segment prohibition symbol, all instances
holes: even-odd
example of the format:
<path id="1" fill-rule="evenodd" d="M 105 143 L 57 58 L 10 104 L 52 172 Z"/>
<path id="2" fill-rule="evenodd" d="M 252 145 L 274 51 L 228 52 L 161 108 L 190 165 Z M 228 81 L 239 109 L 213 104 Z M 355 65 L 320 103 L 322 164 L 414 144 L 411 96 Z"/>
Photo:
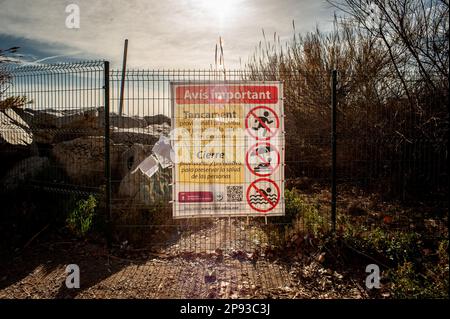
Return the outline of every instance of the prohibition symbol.
<path id="1" fill-rule="evenodd" d="M 268 107 L 264 106 L 257 106 L 249 111 L 246 117 L 245 122 L 246 129 L 249 135 L 259 140 L 267 140 L 276 135 L 280 126 L 280 121 L 278 116 L 275 111 Z"/>
<path id="2" fill-rule="evenodd" d="M 246 153 L 245 162 L 250 172 L 257 176 L 263 177 L 265 176 L 269 176 L 277 169 L 280 164 L 280 154 L 277 148 L 273 145 L 268 142 L 260 142 L 262 143 L 257 143 L 251 147 Z"/>
<path id="3" fill-rule="evenodd" d="M 280 199 L 280 190 L 277 184 L 273 181 L 269 179 L 265 178 L 260 178 L 250 184 L 247 190 L 246 197 L 248 203 L 251 208 L 257 211 L 262 213 L 266 213 L 274 209 L 277 205 Z"/>

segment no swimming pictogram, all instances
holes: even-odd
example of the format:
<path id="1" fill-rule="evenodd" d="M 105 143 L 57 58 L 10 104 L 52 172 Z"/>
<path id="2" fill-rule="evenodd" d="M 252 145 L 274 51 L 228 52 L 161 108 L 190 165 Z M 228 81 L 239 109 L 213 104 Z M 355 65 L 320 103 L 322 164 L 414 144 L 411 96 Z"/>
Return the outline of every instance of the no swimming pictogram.
<path id="1" fill-rule="evenodd" d="M 280 198 L 280 189 L 278 185 L 273 181 L 267 178 L 261 178 L 256 180 L 250 184 L 247 190 L 246 198 L 249 205 L 252 209 L 262 213 L 266 213 L 274 209 L 278 205 Z"/>

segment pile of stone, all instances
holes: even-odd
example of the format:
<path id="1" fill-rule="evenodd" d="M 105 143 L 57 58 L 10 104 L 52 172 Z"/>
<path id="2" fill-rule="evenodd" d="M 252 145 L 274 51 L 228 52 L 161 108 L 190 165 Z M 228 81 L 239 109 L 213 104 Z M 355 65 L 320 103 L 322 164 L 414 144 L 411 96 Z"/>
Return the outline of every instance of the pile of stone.
<path id="1" fill-rule="evenodd" d="M 0 156 L 2 163 L 0 178 L 5 189 L 12 191 L 21 183 L 33 178 L 42 170 L 49 167 L 57 167 L 64 172 L 71 184 L 82 186 L 99 186 L 104 183 L 105 133 L 104 110 L 96 108 L 86 108 L 82 110 L 68 110 L 16 108 L 0 110 Z M 155 202 L 171 196 L 169 192 L 170 174 L 163 172 L 150 178 L 140 172 L 131 173 L 141 161 L 151 154 L 152 147 L 161 135 L 168 136 L 170 129 L 170 119 L 164 115 L 147 116 L 143 117 L 110 114 L 110 151 L 112 177 L 115 183 L 113 196 L 129 206 L 150 206 Z"/>

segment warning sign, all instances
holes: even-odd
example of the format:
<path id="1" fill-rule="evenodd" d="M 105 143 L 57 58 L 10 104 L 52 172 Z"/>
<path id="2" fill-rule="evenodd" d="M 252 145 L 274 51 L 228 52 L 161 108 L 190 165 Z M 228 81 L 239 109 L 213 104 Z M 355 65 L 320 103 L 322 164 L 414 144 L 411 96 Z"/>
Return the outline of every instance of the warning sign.
<path id="1" fill-rule="evenodd" d="M 175 155 L 173 170 L 173 218 L 240 216 L 284 216 L 284 136 L 282 84 L 278 82 L 223 82 L 211 84 L 190 81 L 186 83 L 178 82 L 171 82 L 172 106 L 172 125 L 171 140 Z"/>

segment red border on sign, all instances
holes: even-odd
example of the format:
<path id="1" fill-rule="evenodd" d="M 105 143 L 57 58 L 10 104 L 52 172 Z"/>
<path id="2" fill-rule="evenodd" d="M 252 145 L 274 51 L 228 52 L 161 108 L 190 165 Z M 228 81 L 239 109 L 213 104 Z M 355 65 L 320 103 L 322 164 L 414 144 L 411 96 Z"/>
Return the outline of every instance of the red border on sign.
<path id="1" fill-rule="evenodd" d="M 262 213 L 266 213 L 274 209 L 278 204 L 281 196 L 280 193 L 280 189 L 278 185 L 273 181 L 267 178 L 261 178 L 256 180 L 250 184 L 247 190 L 246 196 L 247 202 L 251 208 L 257 211 Z M 268 182 L 274 185 L 276 189 L 278 194 L 277 199 L 275 203 L 272 203 L 271 207 L 268 209 L 260 209 L 258 208 L 253 206 L 250 202 L 249 193 L 250 195 L 250 190 L 252 187 L 256 189 L 258 193 L 264 197 L 265 197 L 265 195 L 261 193 L 257 187 L 254 185 L 259 182 Z M 269 202 L 270 203 L 272 202 L 266 198 Z"/>
<path id="2" fill-rule="evenodd" d="M 245 119 L 245 126 L 247 131 L 249 135 L 258 140 L 268 140 L 276 135 L 279 129 L 280 123 L 279 117 L 278 116 L 274 110 L 266 106 L 257 106 L 249 111 Z M 248 124 L 248 120 L 250 116 L 256 117 L 254 111 L 258 109 L 265 109 L 271 112 L 274 116 L 276 120 L 276 128 L 273 132 L 273 134 L 269 127 L 268 130 L 272 133 L 270 136 L 262 138 L 256 135 L 252 134 L 252 133 L 249 129 Z M 264 126 L 267 127 L 265 123 L 260 123 Z"/>
<path id="3" fill-rule="evenodd" d="M 280 163 L 280 159 L 281 159 L 279 150 L 273 145 L 271 143 L 267 142 L 261 142 L 253 145 L 246 153 L 245 162 L 247 167 L 250 171 L 252 173 L 257 176 L 264 177 L 269 176 L 279 167 Z M 274 148 L 278 158 L 277 164 L 273 169 L 271 166 L 271 172 L 266 174 L 262 174 L 255 172 L 250 165 L 248 158 L 249 158 L 249 154 L 260 145 L 269 145 L 269 146 Z"/>

